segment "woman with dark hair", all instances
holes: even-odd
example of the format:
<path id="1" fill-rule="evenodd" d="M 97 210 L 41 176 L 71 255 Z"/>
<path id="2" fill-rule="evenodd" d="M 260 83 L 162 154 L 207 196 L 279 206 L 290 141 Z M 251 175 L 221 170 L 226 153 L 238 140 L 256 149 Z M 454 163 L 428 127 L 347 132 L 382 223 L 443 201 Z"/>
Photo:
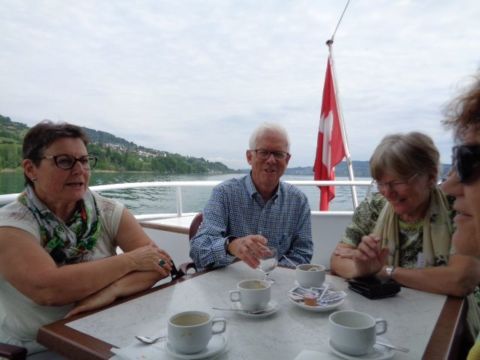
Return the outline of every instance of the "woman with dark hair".
<path id="1" fill-rule="evenodd" d="M 476 284 L 480 284 L 480 141 L 480 74 L 471 88 L 451 104 L 445 124 L 454 130 L 455 138 L 458 145 L 453 148 L 453 168 L 443 186 L 445 192 L 455 197 L 454 207 L 457 212 L 455 219 L 456 229 L 453 235 L 453 245 L 456 256 L 470 263 L 469 272 L 474 279 Z M 479 315 L 480 311 L 480 292 L 478 285 L 474 292 L 467 297 L 468 303 L 468 312 L 467 317 L 471 332 L 475 335 L 480 327 Z M 467 358 L 468 360 L 480 359 L 480 334 L 476 341 Z"/>
<path id="2" fill-rule="evenodd" d="M 35 341 L 38 329 L 43 325 L 73 314 L 107 305 L 117 298 L 149 288 L 159 280 L 169 275 L 171 268 L 170 256 L 154 244 L 144 232 L 132 214 L 118 202 L 103 197 L 89 190 L 90 172 L 98 160 L 87 152 L 87 138 L 81 128 L 72 124 L 43 121 L 29 130 L 23 141 L 23 165 L 26 187 L 16 201 L 0 209 L 0 342 L 26 347 L 29 353 L 46 350 Z M 124 252 L 120 255 L 115 255 L 117 246 Z"/>

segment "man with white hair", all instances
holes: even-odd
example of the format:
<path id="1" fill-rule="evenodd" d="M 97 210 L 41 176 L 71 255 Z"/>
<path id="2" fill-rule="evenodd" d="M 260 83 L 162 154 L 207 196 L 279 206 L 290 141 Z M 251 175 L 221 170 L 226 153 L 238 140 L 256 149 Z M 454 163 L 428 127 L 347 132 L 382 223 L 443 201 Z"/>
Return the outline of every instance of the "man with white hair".
<path id="1" fill-rule="evenodd" d="M 313 246 L 311 234 L 310 208 L 305 194 L 295 187 L 280 180 L 286 169 L 291 156 L 289 152 L 289 140 L 285 129 L 279 125 L 265 122 L 252 133 L 246 157 L 251 167 L 250 173 L 242 178 L 230 179 L 215 187 L 203 213 L 203 221 L 196 235 L 191 242 L 190 255 L 198 268 L 208 268 L 226 266 L 238 258 L 254 269 L 259 265 L 259 257 L 268 252 L 267 246 L 274 246 L 277 250 L 280 265 L 291 266 L 291 262 L 296 264 L 309 263 L 313 252 Z"/>

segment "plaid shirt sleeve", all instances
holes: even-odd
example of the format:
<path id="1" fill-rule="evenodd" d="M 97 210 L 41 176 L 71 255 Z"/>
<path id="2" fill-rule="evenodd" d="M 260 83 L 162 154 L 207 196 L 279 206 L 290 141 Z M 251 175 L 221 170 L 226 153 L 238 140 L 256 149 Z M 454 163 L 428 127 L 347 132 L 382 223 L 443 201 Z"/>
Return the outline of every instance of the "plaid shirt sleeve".
<path id="1" fill-rule="evenodd" d="M 213 189 L 212 194 L 204 210 L 203 217 L 203 221 L 196 235 L 190 242 L 190 256 L 196 264 L 197 268 L 218 267 L 225 266 L 233 262 L 235 257 L 230 255 L 226 252 L 225 245 L 226 239 L 228 235 L 228 212 L 226 199 L 226 195 L 220 185 Z"/>

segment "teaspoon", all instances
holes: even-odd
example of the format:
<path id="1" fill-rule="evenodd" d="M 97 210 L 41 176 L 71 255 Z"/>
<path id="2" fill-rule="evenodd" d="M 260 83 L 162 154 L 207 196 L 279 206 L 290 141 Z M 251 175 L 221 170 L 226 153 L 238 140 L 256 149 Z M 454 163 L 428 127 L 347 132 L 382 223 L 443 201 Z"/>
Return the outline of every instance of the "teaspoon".
<path id="1" fill-rule="evenodd" d="M 268 311 L 267 309 L 255 310 L 250 311 L 246 310 L 232 308 L 228 308 L 212 307 L 212 309 L 217 310 L 226 311 L 243 312 L 249 314 L 253 314 L 255 315 L 264 313 Z"/>
<path id="2" fill-rule="evenodd" d="M 409 349 L 404 347 L 393 345 L 386 343 L 377 340 L 376 343 L 377 344 L 393 350 L 399 351 L 407 353 L 409 352 Z"/>
<path id="3" fill-rule="evenodd" d="M 134 337 L 143 343 L 148 344 L 153 344 L 157 342 L 159 340 L 163 340 L 167 338 L 166 336 L 151 337 L 147 336 L 139 336 L 137 335 Z"/>

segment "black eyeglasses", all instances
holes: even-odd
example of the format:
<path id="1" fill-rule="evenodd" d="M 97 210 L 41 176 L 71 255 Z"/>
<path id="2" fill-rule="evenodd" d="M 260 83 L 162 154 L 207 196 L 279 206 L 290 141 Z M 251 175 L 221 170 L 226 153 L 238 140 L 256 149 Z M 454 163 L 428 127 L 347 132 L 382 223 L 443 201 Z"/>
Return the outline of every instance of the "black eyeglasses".
<path id="1" fill-rule="evenodd" d="M 281 151 L 271 151 L 264 149 L 255 149 L 251 151 L 254 151 L 261 160 L 266 160 L 271 156 L 269 155 L 273 155 L 276 160 L 284 160 L 291 155 L 287 152 Z"/>
<path id="2" fill-rule="evenodd" d="M 54 156 L 52 155 L 42 157 L 42 159 L 52 159 L 57 167 L 64 170 L 69 170 L 73 168 L 78 161 L 84 169 L 89 169 L 94 168 L 97 162 L 97 157 L 89 155 L 87 156 L 82 156 L 78 158 L 74 157 L 75 156 L 64 154 Z"/>
<path id="3" fill-rule="evenodd" d="M 480 178 L 480 145 L 461 145 L 453 147 L 452 163 L 460 179 L 460 182 L 466 184 L 474 182 Z"/>

